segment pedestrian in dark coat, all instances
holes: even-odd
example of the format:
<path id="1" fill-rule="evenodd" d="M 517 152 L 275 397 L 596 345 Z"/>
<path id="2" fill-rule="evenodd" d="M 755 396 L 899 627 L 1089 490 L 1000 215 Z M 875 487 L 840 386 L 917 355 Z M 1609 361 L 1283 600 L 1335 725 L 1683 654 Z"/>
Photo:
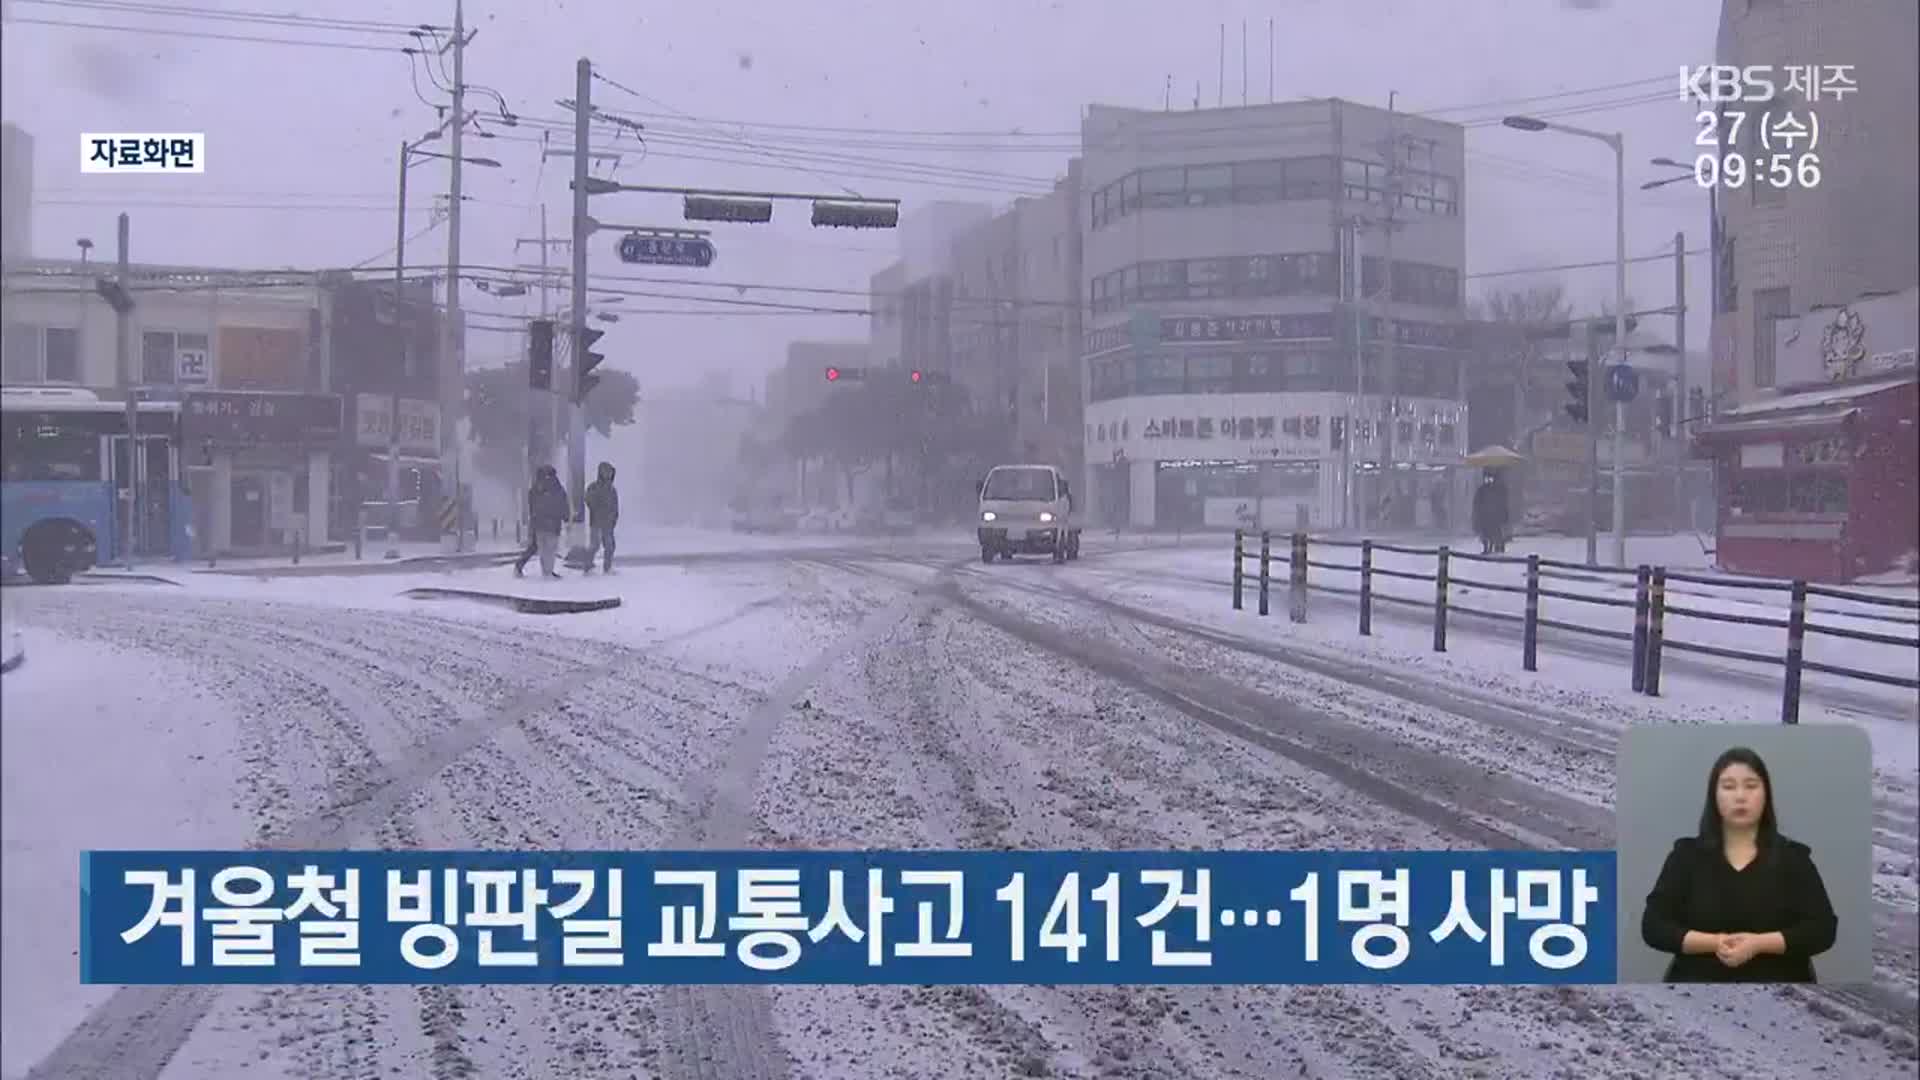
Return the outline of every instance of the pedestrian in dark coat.
<path id="1" fill-rule="evenodd" d="M 528 549 L 523 551 L 515 565 L 515 576 L 521 576 L 527 563 L 537 551 L 544 576 L 548 578 L 560 578 L 555 568 L 560 534 L 570 513 L 569 497 L 554 467 L 540 466 L 528 495 L 529 524 L 532 537 Z"/>
<path id="2" fill-rule="evenodd" d="M 585 499 L 590 531 L 590 540 L 585 564 L 586 572 L 590 573 L 596 551 L 603 551 L 603 572 L 611 573 L 615 549 L 615 529 L 619 515 L 619 499 L 614 483 L 616 469 L 609 463 L 603 462 L 598 466 L 597 479 L 586 488 Z"/>
<path id="3" fill-rule="evenodd" d="M 1474 531 L 1482 542 L 1482 554 L 1494 553 L 1498 533 L 1496 502 L 1501 500 L 1494 475 L 1490 472 L 1483 476 L 1482 482 L 1476 489 L 1473 497 L 1472 520 Z"/>

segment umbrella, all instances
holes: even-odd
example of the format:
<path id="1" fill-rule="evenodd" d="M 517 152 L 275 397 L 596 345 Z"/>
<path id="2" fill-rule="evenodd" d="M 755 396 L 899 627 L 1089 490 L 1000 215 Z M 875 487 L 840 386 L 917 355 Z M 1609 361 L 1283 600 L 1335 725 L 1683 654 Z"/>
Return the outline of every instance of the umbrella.
<path id="1" fill-rule="evenodd" d="M 1483 448 L 1467 456 L 1464 460 L 1465 464 L 1476 467 L 1497 468 L 1515 465 L 1525 461 L 1524 456 L 1513 450 L 1502 445 L 1495 444 Z"/>

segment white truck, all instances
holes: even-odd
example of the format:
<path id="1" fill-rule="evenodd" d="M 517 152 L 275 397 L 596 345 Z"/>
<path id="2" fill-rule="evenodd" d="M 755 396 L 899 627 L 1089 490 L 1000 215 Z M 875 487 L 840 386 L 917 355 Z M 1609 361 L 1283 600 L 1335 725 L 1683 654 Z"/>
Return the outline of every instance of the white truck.
<path id="1" fill-rule="evenodd" d="M 979 486 L 979 517 L 977 531 L 983 563 L 991 563 L 996 555 L 1009 562 L 1015 554 L 1050 554 L 1056 564 L 1078 558 L 1081 530 L 1068 480 L 1052 465 L 999 465 L 990 470 Z"/>

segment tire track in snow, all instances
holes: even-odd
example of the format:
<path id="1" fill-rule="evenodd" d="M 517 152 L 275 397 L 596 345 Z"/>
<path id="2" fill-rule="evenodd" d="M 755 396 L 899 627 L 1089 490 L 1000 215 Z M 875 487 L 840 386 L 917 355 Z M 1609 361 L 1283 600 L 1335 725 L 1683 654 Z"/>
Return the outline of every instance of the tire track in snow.
<path id="1" fill-rule="evenodd" d="M 81 633 L 166 653 L 185 654 L 210 667 L 226 667 L 230 688 L 277 682 L 282 691 L 263 695 L 283 703 L 272 715 L 282 736 L 289 728 L 306 737 L 331 728 L 336 739 L 357 721 L 336 703 L 310 717 L 287 709 L 284 702 L 301 700 L 300 686 L 330 690 L 302 670 L 315 663 L 314 636 L 324 642 L 332 631 L 348 630 L 367 613 L 309 605 L 222 601 L 208 598 L 64 590 L 21 613 L 27 620 L 72 625 Z M 644 651 L 624 650 L 623 659 L 577 668 L 555 681 L 521 688 L 503 701 L 474 704 L 438 698 L 436 688 L 414 682 L 442 716 L 485 710 L 474 720 L 442 729 L 388 763 L 369 787 L 334 792 L 333 805 L 288 822 L 256 846 L 332 848 L 373 830 L 440 771 L 527 714 L 554 703 L 607 676 L 660 668 Z M 155 1080 L 202 1021 L 224 987 L 128 987 L 114 992 L 28 1073 L 29 1077 Z M 237 649 L 236 618 L 251 612 L 254 629 L 278 623 L 307 625 L 317 632 L 297 650 Z M 648 652 L 721 628 L 777 601 L 763 599 L 651 644 Z M 400 641 L 409 633 L 431 635 L 442 642 L 453 623 L 421 617 L 416 621 L 403 618 L 393 628 Z M 341 759 L 376 760 L 360 731 L 357 755 L 341 750 Z M 349 664 L 339 663 L 329 674 L 348 687 L 357 677 Z M 287 750 L 283 738 L 268 738 L 263 765 Z M 516 668 L 496 655 L 486 666 L 502 673 Z M 165 625 L 165 635 L 139 629 L 142 621 Z M 378 700 L 380 687 L 353 691 L 367 700 Z"/>
<path id="2" fill-rule="evenodd" d="M 835 665 L 867 648 L 926 602 L 924 588 L 914 588 L 904 596 L 866 614 L 855 627 L 775 685 L 764 702 L 747 715 L 719 767 L 698 786 L 691 800 L 697 812 L 684 825 L 671 846 L 677 849 L 742 847 L 754 830 L 752 809 L 760 771 L 775 730 L 797 699 Z M 668 1076 L 701 1080 L 786 1080 L 796 1063 L 777 1035 L 766 988 L 753 986 L 678 986 L 665 989 L 672 1054 L 668 1062 Z"/>
<path id="3" fill-rule="evenodd" d="M 1582 744 L 1568 743 L 1554 729 L 1526 723 L 1527 713 L 1486 699 L 1486 695 L 1430 680 L 1404 678 L 1374 665 L 1344 665 L 1305 649 L 1276 642 L 1256 642 L 1191 621 L 1097 595 L 1082 586 L 1067 583 L 1038 589 L 1113 615 L 1137 620 L 1215 646 L 1230 656 L 1256 658 L 1355 687 L 1364 693 L 1402 701 L 1492 727 L 1523 739 L 1529 735 L 1572 751 Z M 1873 987 L 1817 986 L 1795 991 L 1807 997 L 1824 999 L 1862 1013 L 1900 1033 L 1893 1041 L 1901 1046 L 1920 1042 L 1920 1025 L 1916 1025 L 1912 977 L 1920 963 L 1920 935 L 1912 912 L 1877 898 L 1873 917 L 1876 966 L 1883 976 L 1892 975 L 1901 982 Z M 1610 790 L 1591 801 L 1597 812 L 1587 814 L 1578 807 L 1584 800 L 1563 800 L 1572 812 L 1554 815 L 1560 830 L 1540 834 L 1568 847 L 1611 847 L 1614 841 Z M 1588 751 L 1602 753 L 1594 767 L 1611 772 L 1620 728 L 1588 724 L 1604 735 Z M 1908 827 L 1900 823 L 1891 837 L 1894 852 L 1909 855 L 1904 874 L 1910 881 L 1920 868 L 1911 855 Z M 1878 798 L 1877 821 L 1898 816 L 1898 809 Z M 1565 713 L 1542 709 L 1542 719 L 1565 722 Z M 1357 724 L 1376 726 L 1365 711 L 1353 713 Z M 1461 751 L 1435 747 L 1440 755 L 1458 757 Z M 1523 814 L 1529 809 L 1524 801 L 1513 804 Z"/>
<path id="4" fill-rule="evenodd" d="M 1250 694 L 1218 678 L 1185 672 L 1134 651 L 1131 659 L 1117 647 L 1088 640 L 1081 625 L 1076 633 L 962 593 L 955 583 L 954 595 L 963 608 L 1021 640 L 1136 686 L 1193 717 L 1268 747 L 1394 808 L 1409 813 L 1479 847 L 1605 847 L 1611 844 L 1610 818 L 1603 834 L 1579 823 L 1593 808 L 1574 808 L 1570 815 L 1556 810 L 1569 800 L 1520 793 L 1501 797 L 1504 805 L 1491 821 L 1472 804 L 1486 797 L 1453 762 L 1440 755 L 1416 753 L 1338 716 L 1319 717 L 1292 704 Z M 1882 1047 L 1893 1060 L 1912 1060 L 1916 1053 L 1911 1004 L 1879 987 L 1870 990 L 1825 986 L 1787 989 L 1786 994 L 1804 1000 L 1808 1012 L 1825 1020 L 1845 1020 L 1837 1002 L 1870 1019 L 1839 1024 L 1841 1033 Z M 1424 794 L 1436 789 L 1446 796 L 1438 800 Z M 1276 722 L 1276 705 L 1285 722 Z"/>

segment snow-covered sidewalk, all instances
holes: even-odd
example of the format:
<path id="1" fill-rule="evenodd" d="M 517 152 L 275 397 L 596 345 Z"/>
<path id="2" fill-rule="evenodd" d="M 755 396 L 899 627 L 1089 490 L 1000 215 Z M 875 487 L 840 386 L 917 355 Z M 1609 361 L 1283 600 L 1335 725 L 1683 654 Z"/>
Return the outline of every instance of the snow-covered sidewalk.
<path id="1" fill-rule="evenodd" d="M 0 1076 L 20 1076 L 114 988 L 80 984 L 77 948 L 80 855 L 85 850 L 244 847 L 252 824 L 237 798 L 240 761 L 237 717 L 193 665 L 28 626 L 20 631 L 33 660 L 0 682 L 0 836 L 5 858 L 0 877 L 0 1030 Z"/>
<path id="2" fill-rule="evenodd" d="M 1785 657 L 1790 597 L 1782 588 L 1750 586 L 1755 579 L 1732 579 L 1703 568 L 1670 566 L 1669 570 L 1716 580 L 1668 580 L 1663 634 L 1670 656 L 1688 655 L 1689 644 L 1777 659 Z M 1920 667 L 1920 611 L 1907 607 L 1814 594 L 1808 597 L 1805 660 L 1910 681 Z M 1455 552 L 1449 562 L 1450 631 L 1472 636 L 1488 626 L 1480 611 L 1513 625 L 1524 615 L 1527 554 L 1569 565 L 1581 561 L 1578 543 L 1519 541 L 1506 554 L 1517 561 L 1491 561 Z M 1618 637 L 1634 632 L 1634 574 L 1568 565 L 1542 565 L 1540 618 Z M 1437 556 L 1374 548 L 1370 585 L 1379 613 L 1423 610 L 1420 617 L 1431 618 Z M 1145 561 L 1124 555 L 1104 566 L 1125 567 L 1146 584 L 1159 577 L 1179 587 L 1212 586 L 1219 607 L 1230 607 L 1232 550 L 1230 538 L 1212 551 L 1183 550 Z M 1320 603 L 1320 590 L 1355 592 L 1359 589 L 1361 552 L 1354 546 L 1310 542 L 1308 577 L 1314 603 Z M 1285 612 L 1288 576 L 1285 538 L 1276 538 L 1269 567 L 1270 604 L 1277 615 Z M 1855 679 L 1845 681 L 1861 694 L 1885 699 L 1892 709 L 1920 712 L 1912 689 Z M 1843 591 L 1910 603 L 1920 601 L 1920 588 L 1897 585 L 1852 587 Z M 1243 565 L 1246 608 L 1257 605 L 1259 564 L 1256 538 Z M 1781 666 L 1717 657 L 1713 662 L 1783 677 Z M 1823 629 L 1874 635 L 1884 640 L 1845 638 Z M 1842 677 L 1824 673 L 1816 677 L 1830 684 Z M 1630 552 L 1643 561 L 1661 552 Z"/>

